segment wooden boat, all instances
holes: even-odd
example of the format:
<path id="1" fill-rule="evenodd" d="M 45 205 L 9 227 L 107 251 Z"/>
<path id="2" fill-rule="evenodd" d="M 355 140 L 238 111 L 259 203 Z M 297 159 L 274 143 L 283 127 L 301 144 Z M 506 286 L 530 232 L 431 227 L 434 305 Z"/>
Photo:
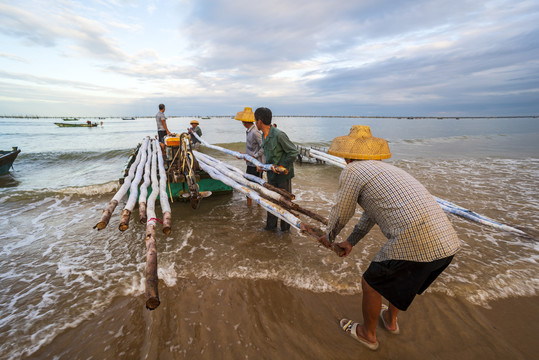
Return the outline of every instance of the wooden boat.
<path id="1" fill-rule="evenodd" d="M 53 123 L 56 125 L 60 127 L 97 127 L 98 125 L 98 123 L 94 123 L 88 122 L 86 123 L 79 123 L 75 124 L 71 123 Z"/>
<path id="2" fill-rule="evenodd" d="M 11 151 L 1 151 L 0 149 L 0 175 L 2 175 L 7 174 L 12 166 L 13 163 L 21 151 L 17 147 L 13 147 Z"/>
<path id="3" fill-rule="evenodd" d="M 210 117 L 208 116 L 203 116 L 205 117 L 201 117 L 201 119 L 210 119 Z"/>
<path id="4" fill-rule="evenodd" d="M 135 120 L 135 118 L 133 117 L 123 117 L 122 120 Z"/>
<path id="5" fill-rule="evenodd" d="M 63 121 L 77 121 L 80 119 L 76 118 L 64 118 Z"/>

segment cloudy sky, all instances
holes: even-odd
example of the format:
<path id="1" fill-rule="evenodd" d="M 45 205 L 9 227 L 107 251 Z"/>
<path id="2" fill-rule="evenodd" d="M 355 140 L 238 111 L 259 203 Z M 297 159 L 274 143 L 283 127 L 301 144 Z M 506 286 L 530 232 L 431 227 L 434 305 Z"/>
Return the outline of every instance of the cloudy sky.
<path id="1" fill-rule="evenodd" d="M 85 0 L 0 0 L 0 115 L 91 116 L 154 115 L 159 103 L 166 103 L 168 115 L 216 115 L 233 114 L 246 106 L 271 108 L 276 115 L 478 116 L 539 115 L 539 1 L 423 0 L 257 0 Z"/>

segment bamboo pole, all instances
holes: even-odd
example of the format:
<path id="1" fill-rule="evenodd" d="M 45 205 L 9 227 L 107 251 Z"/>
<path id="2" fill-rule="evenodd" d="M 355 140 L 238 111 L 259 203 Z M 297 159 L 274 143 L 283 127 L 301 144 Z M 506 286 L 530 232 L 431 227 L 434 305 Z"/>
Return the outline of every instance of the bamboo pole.
<path id="1" fill-rule="evenodd" d="M 141 224 L 145 224 L 147 220 L 147 214 L 146 210 L 148 185 L 150 185 L 151 181 L 150 177 L 151 173 L 152 150 L 151 141 L 147 149 L 147 157 L 145 165 L 144 174 L 144 183 L 140 186 L 139 205 L 139 220 Z"/>
<path id="2" fill-rule="evenodd" d="M 146 269 L 145 273 L 146 281 L 146 306 L 149 310 L 153 310 L 159 306 L 160 302 L 158 292 L 157 254 L 156 247 L 156 228 L 155 230 L 157 220 L 155 210 L 155 203 L 159 190 L 157 175 L 157 150 L 161 151 L 160 146 L 154 138 L 152 141 L 152 156 L 151 169 L 152 191 L 147 202 L 147 215 L 149 218 L 147 221 L 145 242 L 146 244 Z"/>
<path id="3" fill-rule="evenodd" d="M 138 151 L 134 162 L 131 166 L 129 170 L 128 175 L 120 188 L 109 203 L 107 207 L 104 209 L 100 220 L 94 227 L 100 230 L 105 228 L 108 224 L 110 220 L 112 214 L 121 199 L 122 200 L 124 198 L 131 184 L 137 166 L 140 161 L 141 156 L 141 152 Z"/>
<path id="4" fill-rule="evenodd" d="M 258 193 L 251 189 L 236 182 L 227 176 L 224 175 L 202 161 L 198 161 L 202 170 L 206 171 L 212 178 L 219 180 L 244 194 L 252 199 L 259 204 L 269 212 L 290 224 L 293 227 L 301 232 L 305 232 L 317 240 L 317 242 L 341 256 L 344 254 L 344 250 L 337 245 L 329 242 L 327 239 L 321 237 L 322 233 L 321 230 L 317 230 L 306 224 L 286 210 L 279 206 L 261 197 Z"/>
<path id="5" fill-rule="evenodd" d="M 136 169 L 136 172 L 130 186 L 130 193 L 128 199 L 124 208 L 122 214 L 119 226 L 119 231 L 124 231 L 128 229 L 129 224 L 130 216 L 137 201 L 138 195 L 139 194 L 138 190 L 142 177 L 147 158 L 147 149 L 149 141 L 149 137 L 146 137 L 143 141 L 142 146 L 138 149 L 141 154 L 140 160 Z"/>
<path id="6" fill-rule="evenodd" d="M 195 151 L 195 154 L 199 162 L 203 162 L 212 167 L 226 176 L 227 176 L 239 184 L 247 186 L 259 192 L 263 197 L 268 198 L 279 203 L 286 208 L 300 212 L 326 225 L 327 225 L 327 219 L 294 203 L 280 194 L 272 191 L 264 187 L 257 183 L 250 181 L 243 177 L 240 170 L 236 168 L 236 171 L 230 171 L 230 166 L 224 166 L 222 162 L 205 154 Z"/>
<path id="7" fill-rule="evenodd" d="M 264 171 L 272 171 L 275 169 L 276 172 L 282 174 L 288 174 L 288 170 L 280 165 L 264 164 L 259 161 L 253 157 L 247 154 L 244 154 L 218 146 L 209 144 L 204 140 L 199 137 L 195 132 L 190 135 L 195 137 L 204 145 L 208 147 L 242 159 L 246 160 L 250 162 L 259 168 Z"/>
<path id="8" fill-rule="evenodd" d="M 170 234 L 171 230 L 171 209 L 170 205 L 168 201 L 168 195 L 166 190 L 167 180 L 167 175 L 164 166 L 163 156 L 161 151 L 158 151 L 157 155 L 158 159 L 159 178 L 160 202 L 161 208 L 163 215 L 163 226 L 162 230 L 166 235 Z"/>

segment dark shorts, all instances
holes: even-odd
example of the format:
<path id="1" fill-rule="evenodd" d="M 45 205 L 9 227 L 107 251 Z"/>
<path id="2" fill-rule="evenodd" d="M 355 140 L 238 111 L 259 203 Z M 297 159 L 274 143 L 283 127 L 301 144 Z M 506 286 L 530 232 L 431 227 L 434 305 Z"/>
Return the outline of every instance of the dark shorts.
<path id="1" fill-rule="evenodd" d="M 372 262 L 367 270 L 363 275 L 366 282 L 392 304 L 400 310 L 405 311 L 409 306 L 417 294 L 422 294 L 445 269 L 451 263 L 453 256 L 429 262 L 417 262 L 401 260 L 391 260 L 379 262 Z"/>
<path id="2" fill-rule="evenodd" d="M 262 178 L 262 172 L 258 172 L 256 167 L 251 166 L 247 166 L 246 173 L 252 175 Z"/>
<path id="3" fill-rule="evenodd" d="M 158 134 L 159 140 L 160 143 L 164 143 L 164 138 L 167 134 L 166 130 L 158 130 Z"/>

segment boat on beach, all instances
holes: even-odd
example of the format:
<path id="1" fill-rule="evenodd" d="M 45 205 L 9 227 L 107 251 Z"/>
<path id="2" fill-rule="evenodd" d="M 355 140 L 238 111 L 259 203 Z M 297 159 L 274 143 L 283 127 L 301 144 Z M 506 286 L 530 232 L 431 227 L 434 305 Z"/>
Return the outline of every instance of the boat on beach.
<path id="1" fill-rule="evenodd" d="M 13 163 L 21 151 L 17 147 L 13 147 L 11 151 L 6 151 L 0 150 L 0 175 L 4 175 L 8 173 Z"/>
<path id="2" fill-rule="evenodd" d="M 85 123 L 76 123 L 78 124 L 70 123 L 53 123 L 56 125 L 60 127 L 97 127 L 98 125 L 98 123 L 94 122 L 95 123 L 89 122 Z"/>

